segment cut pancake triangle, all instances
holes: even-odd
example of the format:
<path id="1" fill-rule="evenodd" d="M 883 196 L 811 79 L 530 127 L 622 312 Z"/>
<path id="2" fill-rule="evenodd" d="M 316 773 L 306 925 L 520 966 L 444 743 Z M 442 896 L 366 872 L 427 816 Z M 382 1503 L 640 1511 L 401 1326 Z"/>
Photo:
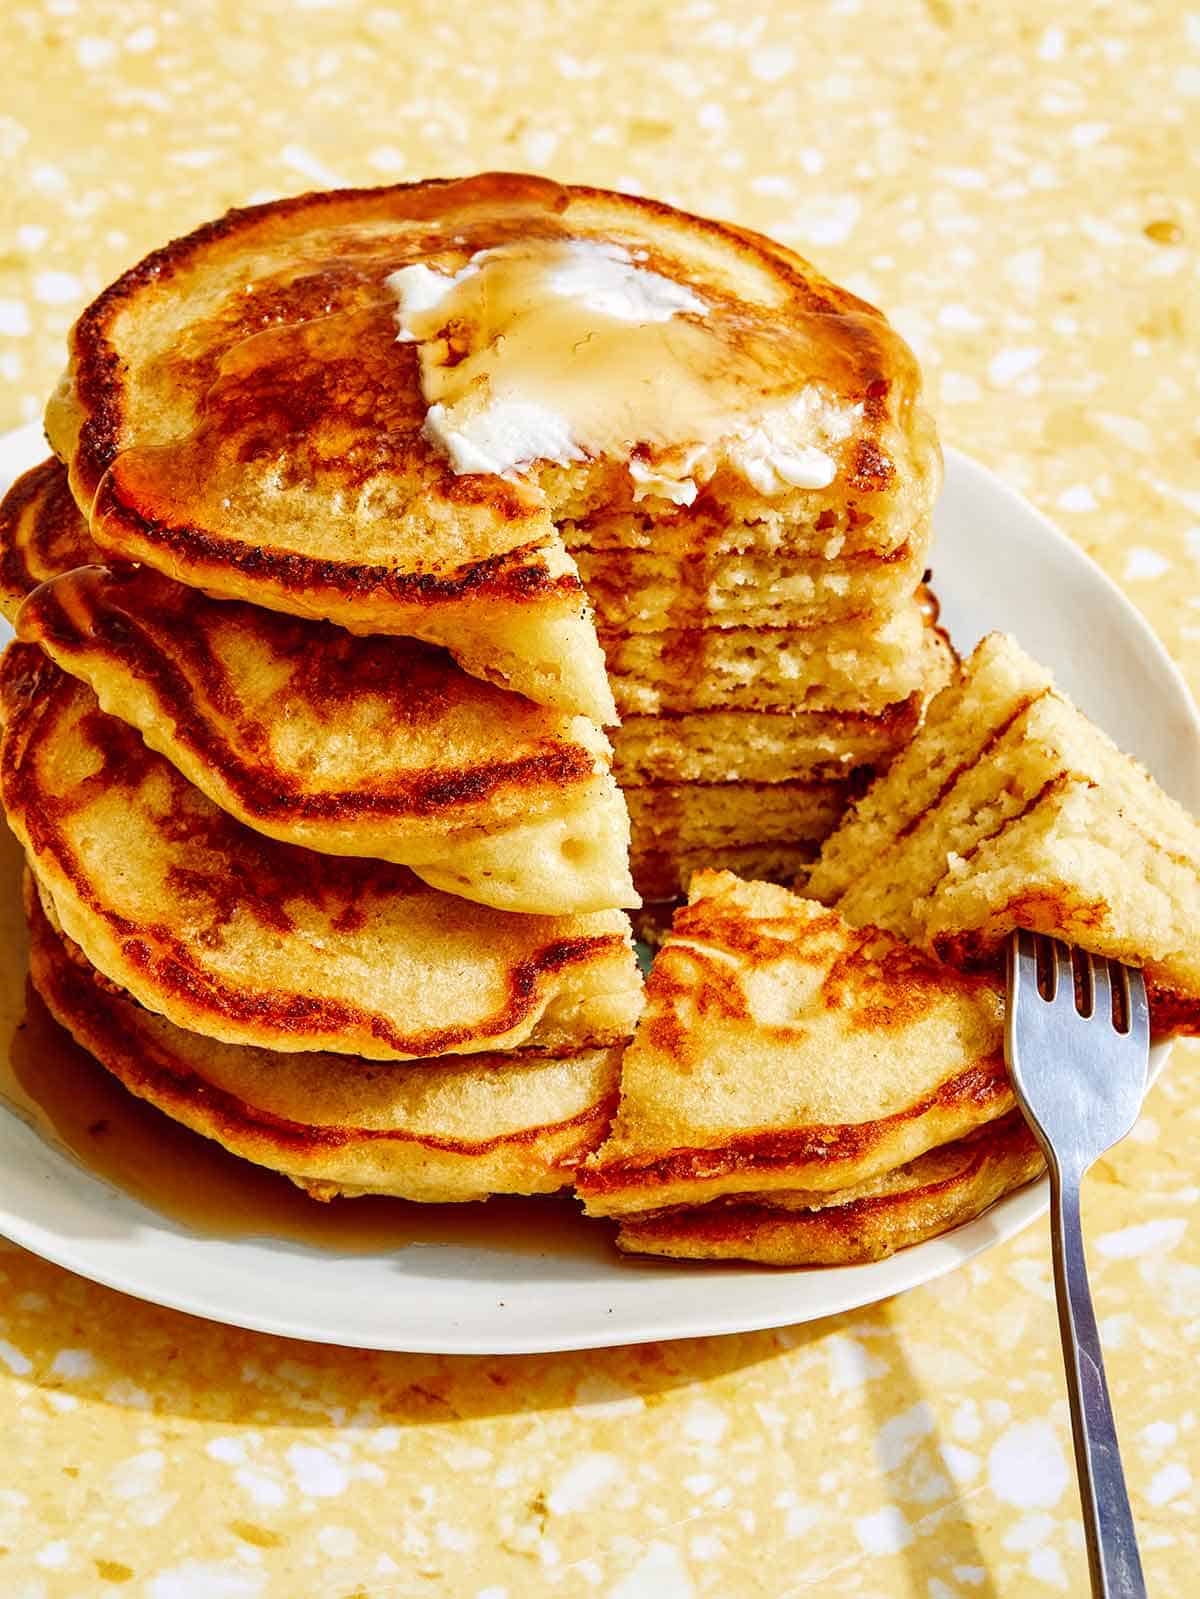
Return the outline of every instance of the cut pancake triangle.
<path id="1" fill-rule="evenodd" d="M 269 836 L 327 853 L 379 858 L 406 865 L 435 886 L 500 909 L 563 915 L 637 903 L 627 865 L 628 821 L 610 771 L 611 750 L 602 732 L 584 718 L 566 716 L 465 674 L 443 650 L 398 637 L 357 638 L 328 623 L 303 621 L 239 602 L 217 601 L 146 568 L 88 566 L 98 555 L 65 485 L 65 470 L 53 460 L 25 475 L 0 505 L 0 581 L 20 634 L 94 689 L 104 710 L 125 720 L 223 810 Z"/>
<path id="2" fill-rule="evenodd" d="M 1051 676 L 1005 634 L 982 639 L 954 681 L 932 702 L 925 724 L 893 766 L 868 789 L 829 840 L 803 886 L 853 923 L 882 925 L 958 964 L 998 964 L 1004 938 L 1016 925 L 1043 932 L 1145 970 L 1155 1031 L 1200 1030 L 1200 964 L 1195 935 L 1200 892 L 1200 825 L 1054 687 Z"/>
<path id="3" fill-rule="evenodd" d="M 587 1049 L 561 1058 L 515 1052 L 410 1063 L 381 1063 L 332 1054 L 284 1053 L 222 1043 L 186 1031 L 144 1008 L 93 970 L 80 950 L 48 921 L 30 874 L 24 887 L 31 935 L 31 981 L 55 1019 L 129 1091 L 240 1157 L 283 1173 L 317 1198 L 374 1193 L 427 1202 L 470 1201 L 496 1194 L 552 1193 L 568 1185 L 575 1166 L 602 1136 L 614 1103 L 618 1056 L 616 1049 Z"/>
<path id="4" fill-rule="evenodd" d="M 741 881 L 729 873 L 700 873 L 692 881 L 689 904 L 678 912 L 648 977 L 645 1011 L 623 1061 L 620 1105 L 610 1138 L 582 1168 L 577 1185 L 589 1214 L 622 1216 L 698 1204 L 733 1195 L 845 1190 L 885 1173 L 1010 1111 L 1014 1103 L 1003 1060 L 1002 986 L 989 975 L 958 973 L 885 933 L 852 927 L 826 908 L 773 885 Z"/>
<path id="5" fill-rule="evenodd" d="M 640 1005 L 640 986 L 625 916 L 616 910 L 571 917 L 517 915 L 473 905 L 424 885 L 405 868 L 382 862 L 322 855 L 264 838 L 219 810 L 123 723 L 101 711 L 90 689 L 59 671 L 35 646 L 15 644 L 0 663 L 0 695 L 4 717 L 0 770 L 5 810 L 64 929 L 105 977 L 184 1028 L 227 1041 L 289 1051 L 320 1049 L 384 1060 L 531 1046 L 556 1053 L 626 1038 Z"/>

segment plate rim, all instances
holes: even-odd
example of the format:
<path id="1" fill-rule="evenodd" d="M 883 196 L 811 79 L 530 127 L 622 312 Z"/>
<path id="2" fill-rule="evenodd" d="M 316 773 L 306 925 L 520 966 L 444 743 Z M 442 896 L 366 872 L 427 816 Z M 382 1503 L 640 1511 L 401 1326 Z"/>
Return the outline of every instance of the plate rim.
<path id="1" fill-rule="evenodd" d="M 51 1226 L 15 1212 L 0 1189 L 0 1235 L 59 1267 L 138 1300 L 215 1323 L 302 1341 L 391 1352 L 457 1355 L 544 1354 L 761 1331 L 842 1314 L 936 1280 L 1018 1234 L 1048 1210 L 1049 1184 L 1044 1176 L 1009 1195 L 971 1222 L 881 1261 L 853 1267 L 795 1268 L 741 1267 L 748 1275 L 785 1282 L 810 1280 L 815 1271 L 844 1284 L 845 1291 L 832 1296 L 837 1302 L 807 1312 L 784 1293 L 754 1312 L 705 1308 L 693 1297 L 681 1296 L 680 1309 L 649 1324 L 603 1326 L 604 1310 L 588 1311 L 591 1326 L 571 1332 L 532 1334 L 497 1317 L 464 1323 L 448 1317 L 431 1337 L 408 1333 L 393 1339 L 347 1330 L 338 1332 L 309 1315 L 214 1304 L 203 1295 L 158 1288 L 131 1269 L 125 1272 L 88 1259 L 89 1239 L 62 1238 Z M 1174 697 L 1174 708 L 1200 748 L 1200 714 L 1181 672 L 1144 616 L 1108 574 L 1036 507 L 989 468 L 953 446 L 945 446 L 947 473 L 959 476 L 972 492 L 983 492 L 1007 504 L 1017 518 L 1036 520 L 1041 533 L 1070 563 L 1080 563 L 1102 588 Z M 0 487 L 44 457 L 46 447 L 39 422 L 32 422 L 0 435 Z M 664 1262 L 637 1263 L 660 1278 L 719 1282 L 733 1263 Z M 92 1172 L 89 1179 L 133 1208 L 137 1227 L 142 1213 L 161 1222 L 152 1210 Z M 60 1161 L 71 1157 L 51 1147 L 8 1106 L 0 1104 L 0 1112 Z M 1152 1046 L 1150 1083 L 1158 1076 L 1170 1054 L 1170 1040 Z M 200 1240 L 236 1251 L 245 1243 L 270 1244 L 270 1239 Z M 166 1233 L 162 1243 L 178 1242 L 179 1233 Z"/>

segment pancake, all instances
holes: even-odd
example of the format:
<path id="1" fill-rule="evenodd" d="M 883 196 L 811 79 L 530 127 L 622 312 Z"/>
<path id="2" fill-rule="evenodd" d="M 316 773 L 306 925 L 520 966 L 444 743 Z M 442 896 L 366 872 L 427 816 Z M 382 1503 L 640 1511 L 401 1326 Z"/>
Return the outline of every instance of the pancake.
<path id="1" fill-rule="evenodd" d="M 627 865 L 628 820 L 611 772 L 609 743 L 593 723 L 550 710 L 464 674 L 444 650 L 398 637 L 357 638 L 330 624 L 304 621 L 237 602 L 213 601 L 146 568 L 83 567 L 66 573 L 39 588 L 22 608 L 17 631 L 95 689 L 102 708 L 126 721 L 222 809 L 269 836 L 323 852 L 379 858 L 410 866 L 423 881 L 506 911 L 566 914 L 637 903 Z M 25 505 L 24 478 L 0 506 L 0 566 L 15 590 L 23 573 L 38 581 L 52 558 L 87 552 L 87 531 L 65 488 L 65 472 L 57 463 L 41 477 L 30 514 L 4 516 L 11 499 Z M 61 528 L 53 549 L 31 534 L 48 523 Z"/>
<path id="2" fill-rule="evenodd" d="M 921 604 L 913 599 L 882 620 L 852 615 L 817 626 L 770 628 L 728 627 L 683 628 L 661 632 L 601 631 L 613 691 L 622 717 L 711 710 L 835 711 L 859 715 L 887 715 L 916 693 L 927 699 L 946 683 L 954 654 L 939 629 L 928 620 Z"/>
<path id="3" fill-rule="evenodd" d="M 870 1262 L 942 1234 L 977 1217 L 999 1198 L 1039 1176 L 1045 1165 L 1035 1140 L 1016 1112 L 963 1139 L 930 1151 L 894 1170 L 844 1191 L 773 1193 L 762 1202 L 750 1194 L 736 1200 L 624 1218 L 616 1242 L 625 1252 L 694 1259 L 732 1259 L 777 1266 L 833 1266 Z"/>
<path id="4" fill-rule="evenodd" d="M 1017 925 L 1044 932 L 1146 971 L 1154 1029 L 1200 1031 L 1200 956 L 1195 939 L 1200 895 L 1200 826 L 1130 757 L 1124 754 L 1053 687 L 1050 675 L 1005 635 L 991 634 L 980 643 L 956 679 L 931 705 L 926 723 L 902 756 L 863 796 L 827 845 L 805 888 L 855 924 L 875 923 L 959 963 L 997 961 L 1005 936 Z"/>
<path id="5" fill-rule="evenodd" d="M 812 627 L 844 616 L 886 618 L 910 599 L 925 569 L 928 538 L 915 538 L 886 560 L 867 558 L 790 557 L 771 550 L 732 553 L 702 560 L 655 551 L 604 550 L 575 552 L 579 571 L 596 611 L 602 631 L 660 632 L 691 627 Z"/>
<path id="6" fill-rule="evenodd" d="M 828 909 L 773 886 L 702 871 L 692 881 L 689 904 L 678 912 L 648 977 L 645 1012 L 623 1061 L 620 1104 L 610 1137 L 581 1169 L 576 1185 L 589 1214 L 626 1216 L 735 1194 L 845 1190 L 889 1171 L 1012 1110 L 1014 1102 L 1003 1060 L 1003 986 L 988 974 L 957 973 L 883 932 L 852 928 Z"/>
<path id="7" fill-rule="evenodd" d="M 557 524 L 646 504 L 672 517 L 681 500 L 705 498 L 723 520 L 772 529 L 873 523 L 878 547 L 893 550 L 926 522 L 941 467 L 912 355 L 878 313 L 769 240 L 638 198 L 493 173 L 477 178 L 297 197 L 230 214 L 151 255 L 99 296 L 73 328 L 69 370 L 47 409 L 46 428 L 101 547 L 213 593 L 366 631 L 408 634 L 450 648 L 466 669 L 556 706 L 610 722 L 614 714 L 581 583 Z"/>
<path id="8" fill-rule="evenodd" d="M 39 584 L 75 567 L 103 559 L 89 535 L 86 523 L 73 500 L 64 468 L 53 456 L 20 476 L 0 501 L 0 614 L 13 623 L 24 599 Z"/>
<path id="9" fill-rule="evenodd" d="M 31 932 L 31 981 L 52 1014 L 126 1089 L 239 1156 L 285 1174 L 317 1198 L 373 1193 L 433 1202 L 478 1200 L 493 1194 L 545 1194 L 567 1186 L 580 1159 L 601 1140 L 614 1106 L 619 1051 L 585 1050 L 564 1058 L 488 1054 L 409 1064 L 387 1064 L 321 1053 L 285 1053 L 215 1042 L 175 1026 L 100 978 L 78 949 L 51 927 L 27 876 L 26 896 Z"/>
<path id="10" fill-rule="evenodd" d="M 853 781 L 862 770 L 884 766 L 915 732 L 922 710 L 921 696 L 917 695 L 881 714 L 837 712 L 707 710 L 650 716 L 628 716 L 614 733 L 615 769 L 620 784 L 628 788 L 657 783 L 767 783 L 809 780 Z"/>
<path id="11" fill-rule="evenodd" d="M 885 564 L 912 542 L 915 528 L 921 541 L 929 537 L 929 527 L 904 516 L 874 516 L 854 501 L 841 502 L 835 494 L 816 517 L 767 515 L 765 520 L 740 521 L 710 488 L 691 505 L 636 504 L 618 509 L 608 507 L 559 523 L 563 539 L 571 554 L 624 551 L 652 553 L 678 562 L 752 552 L 774 553 L 785 559 L 861 559 Z M 924 501 L 915 493 L 907 505 L 914 512 Z M 907 462 L 910 470 L 918 466 L 915 458 Z"/>
<path id="12" fill-rule="evenodd" d="M 626 789 L 633 839 L 631 867 L 639 893 L 646 899 L 675 898 L 686 891 L 694 869 L 712 865 L 725 851 L 811 845 L 809 858 L 815 858 L 817 844 L 835 829 L 849 802 L 850 793 L 847 781 L 797 780 L 772 783 L 735 782 L 639 785 Z"/>
<path id="13" fill-rule="evenodd" d="M 64 929 L 102 974 L 177 1025 L 225 1041 L 288 1051 L 320 1049 L 384 1060 L 527 1046 L 559 1054 L 626 1038 L 641 1003 L 626 917 L 618 910 L 573 917 L 515 916 L 438 892 L 399 865 L 318 854 L 268 839 L 220 811 L 124 723 L 101 712 L 91 689 L 64 674 L 32 645 L 15 644 L 0 663 L 0 695 L 5 721 L 0 752 L 0 780 L 6 813 Z"/>

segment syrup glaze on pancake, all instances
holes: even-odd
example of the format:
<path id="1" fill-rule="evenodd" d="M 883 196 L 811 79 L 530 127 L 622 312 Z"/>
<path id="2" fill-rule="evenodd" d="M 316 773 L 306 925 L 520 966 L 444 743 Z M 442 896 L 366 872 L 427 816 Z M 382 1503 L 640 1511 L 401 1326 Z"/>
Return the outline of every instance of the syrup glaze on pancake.
<path id="1" fill-rule="evenodd" d="M 564 1058 L 488 1054 L 412 1064 L 381 1063 L 326 1054 L 284 1053 L 221 1043 L 187 1032 L 142 1007 L 95 972 L 79 949 L 48 920 L 30 875 L 26 873 L 25 896 L 31 935 L 31 982 L 59 1023 L 131 1092 L 245 1159 L 282 1172 L 319 1199 L 371 1192 L 430 1202 L 478 1200 L 495 1193 L 548 1193 L 569 1185 L 575 1166 L 600 1141 L 615 1105 L 618 1050 L 589 1050 Z"/>
<path id="2" fill-rule="evenodd" d="M 959 974 L 885 933 L 853 928 L 822 906 L 765 883 L 744 883 L 729 874 L 701 872 L 692 880 L 690 904 L 679 911 L 647 981 L 646 1011 L 623 1062 L 620 1109 L 610 1138 L 581 1171 L 578 1187 L 590 1214 L 619 1214 L 693 1203 L 736 1192 L 841 1189 L 884 1172 L 1013 1108 L 1003 1057 L 1002 987 L 990 976 Z"/>
<path id="3" fill-rule="evenodd" d="M 39 584 L 67 570 L 104 559 L 88 533 L 87 526 L 72 497 L 65 470 L 53 456 L 20 476 L 0 501 L 0 611 L 11 623 L 26 596 Z"/>
<path id="4" fill-rule="evenodd" d="M 103 709 L 129 723 L 223 810 L 272 837 L 329 853 L 375 857 L 409 865 L 427 882 L 500 909 L 563 914 L 637 903 L 627 868 L 628 825 L 623 802 L 610 773 L 608 741 L 586 718 L 563 715 L 468 676 L 438 647 L 399 637 L 358 638 L 331 624 L 306 621 L 234 601 L 214 601 L 147 568 L 86 566 L 64 573 L 38 588 L 21 609 L 17 632 L 94 688 Z M 28 513 L 5 515 L 12 495 L 0 505 L 0 567 L 11 587 L 44 577 L 49 561 L 88 552 L 87 530 L 65 487 L 65 469 L 53 461 L 41 475 Z M 54 539 L 33 539 L 47 525 Z"/>
<path id="5" fill-rule="evenodd" d="M 416 344 L 396 343 L 396 299 L 385 281 L 402 267 L 421 262 L 453 275 L 482 250 L 533 241 L 590 241 L 631 251 L 646 269 L 694 288 L 709 308 L 700 324 L 686 321 L 688 340 L 713 327 L 705 350 L 728 369 L 744 369 L 747 401 L 789 397 L 814 380 L 860 413 L 829 500 L 839 517 L 850 498 L 864 515 L 912 489 L 911 527 L 925 511 L 937 453 L 916 398 L 918 379 L 911 355 L 875 310 L 829 283 L 799 258 L 759 237 L 639 199 L 507 173 L 471 179 L 305 196 L 231 214 L 145 259 L 95 301 L 74 328 L 70 370 L 48 410 L 47 427 L 102 546 L 222 595 L 337 621 L 354 630 L 403 632 L 447 645 L 470 671 L 503 678 L 529 695 L 610 721 L 613 713 L 578 577 L 554 521 L 633 498 L 627 462 L 644 441 L 623 440 L 619 460 L 595 458 L 575 470 L 540 461 L 521 474 L 457 473 L 422 431 L 427 417 Z M 730 492 L 719 471 L 705 491 L 719 497 Z M 781 501 L 815 505 L 812 491 L 797 491 Z"/>
<path id="6" fill-rule="evenodd" d="M 942 1234 L 975 1218 L 1002 1196 L 1034 1179 L 1045 1167 L 1037 1144 L 1019 1113 L 1012 1113 L 965 1137 L 925 1153 L 893 1171 L 844 1191 L 740 1195 L 736 1199 L 624 1218 L 616 1243 L 626 1252 L 696 1259 L 735 1259 L 776 1266 L 832 1266 L 873 1261 Z"/>
<path id="7" fill-rule="evenodd" d="M 0 662 L 0 696 L 5 720 L 0 762 L 4 809 L 65 931 L 104 975 L 180 1026 L 231 1042 L 294 1050 L 319 1048 L 383 1060 L 529 1045 L 559 1053 L 627 1037 L 641 1002 L 626 918 L 618 910 L 570 918 L 514 915 L 478 906 L 429 888 L 402 866 L 319 854 L 262 837 L 220 811 L 123 723 L 102 712 L 89 688 L 63 674 L 35 647 L 16 643 Z"/>

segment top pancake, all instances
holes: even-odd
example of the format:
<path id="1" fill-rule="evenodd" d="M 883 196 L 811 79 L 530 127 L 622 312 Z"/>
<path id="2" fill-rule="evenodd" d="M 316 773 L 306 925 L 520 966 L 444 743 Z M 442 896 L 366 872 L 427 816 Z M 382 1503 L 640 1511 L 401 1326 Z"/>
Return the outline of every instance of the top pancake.
<path id="1" fill-rule="evenodd" d="M 17 643 L 0 661 L 0 781 L 5 812 L 64 931 L 103 975 L 179 1026 L 220 1040 L 286 1051 L 317 1049 L 387 1060 L 523 1046 L 561 1053 L 626 1038 L 641 1004 L 627 918 L 618 910 L 573 917 L 514 915 L 469 903 L 424 885 L 402 866 L 319 854 L 264 838 L 225 815 L 123 723 L 101 711 L 90 688 L 64 674 L 35 647 Z"/>
<path id="2" fill-rule="evenodd" d="M 103 708 L 134 726 L 192 782 L 231 815 L 274 838 L 329 853 L 376 857 L 406 865 L 431 884 L 500 909 L 563 915 L 637 903 L 627 867 L 628 821 L 611 773 L 608 741 L 587 718 L 568 716 L 466 675 L 446 652 L 411 638 L 354 636 L 329 623 L 306 621 L 237 602 L 212 600 L 145 567 L 78 565 L 98 556 L 68 489 L 64 467 L 54 459 L 20 478 L 0 505 L 0 605 L 18 624 L 18 632 L 94 688 Z M 42 584 L 22 607 L 24 590 Z"/>
<path id="3" fill-rule="evenodd" d="M 679 338 L 711 332 L 710 361 L 751 371 L 756 405 L 792 400 L 814 383 L 850 416 L 832 484 L 818 491 L 781 484 L 764 492 L 716 458 L 700 494 L 778 519 L 854 503 L 854 514 L 917 525 L 928 501 L 937 451 L 919 406 L 913 358 L 877 313 L 768 240 L 636 198 L 496 173 L 479 178 L 299 197 L 232 214 L 155 253 L 114 283 L 83 315 L 72 332 L 70 369 L 47 411 L 47 429 L 102 547 L 222 596 L 335 621 L 355 631 L 404 633 L 447 646 L 470 672 L 508 683 L 535 699 L 611 722 L 615 715 L 581 583 L 555 522 L 633 500 L 630 456 L 650 469 L 695 443 L 689 438 L 622 436 L 616 447 L 565 467 L 540 458 L 516 472 L 456 471 L 428 436 L 418 345 L 397 341 L 397 299 L 385 280 L 417 262 L 454 275 L 480 250 L 544 240 L 618 246 L 650 271 L 693 288 L 706 307 L 667 324 Z"/>
<path id="4" fill-rule="evenodd" d="M 623 1214 L 701 1203 L 730 1194 L 849 1188 L 963 1134 L 1013 1108 L 1003 1057 L 1003 1002 L 1000 984 L 989 976 L 958 973 L 884 932 L 852 928 L 835 913 L 773 885 L 743 882 L 729 873 L 700 872 L 692 880 L 689 905 L 678 912 L 648 978 L 645 1012 L 623 1062 L 620 1105 L 610 1138 L 582 1169 L 577 1185 L 590 1214 Z"/>

